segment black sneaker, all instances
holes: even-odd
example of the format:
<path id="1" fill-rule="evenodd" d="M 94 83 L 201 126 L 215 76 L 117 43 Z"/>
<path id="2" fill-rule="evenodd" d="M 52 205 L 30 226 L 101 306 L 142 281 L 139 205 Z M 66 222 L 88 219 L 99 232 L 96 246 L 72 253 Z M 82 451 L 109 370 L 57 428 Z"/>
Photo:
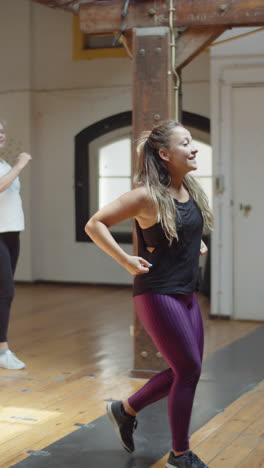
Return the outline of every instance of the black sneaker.
<path id="1" fill-rule="evenodd" d="M 136 417 L 129 415 L 125 415 L 121 409 L 122 401 L 114 401 L 107 404 L 107 413 L 111 422 L 113 423 L 116 432 L 124 448 L 130 453 L 134 451 L 135 449 L 133 437 L 133 433 L 137 426 L 137 422 Z"/>
<path id="2" fill-rule="evenodd" d="M 210 468 L 202 462 L 196 454 L 195 454 L 191 451 L 189 451 L 178 457 L 175 457 L 174 453 L 171 450 L 169 458 L 166 464 L 166 468 Z"/>

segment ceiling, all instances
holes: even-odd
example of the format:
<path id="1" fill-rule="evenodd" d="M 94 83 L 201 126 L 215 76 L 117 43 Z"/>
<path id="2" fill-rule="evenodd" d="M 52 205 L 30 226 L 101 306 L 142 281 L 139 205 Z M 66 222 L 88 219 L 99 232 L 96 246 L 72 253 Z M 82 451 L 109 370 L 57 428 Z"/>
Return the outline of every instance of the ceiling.
<path id="1" fill-rule="evenodd" d="M 79 7 L 82 3 L 90 3 L 91 0 L 41 0 L 33 0 L 33 2 L 42 4 L 49 7 L 54 8 L 59 8 L 67 10 L 72 12 L 73 13 L 78 13 Z"/>

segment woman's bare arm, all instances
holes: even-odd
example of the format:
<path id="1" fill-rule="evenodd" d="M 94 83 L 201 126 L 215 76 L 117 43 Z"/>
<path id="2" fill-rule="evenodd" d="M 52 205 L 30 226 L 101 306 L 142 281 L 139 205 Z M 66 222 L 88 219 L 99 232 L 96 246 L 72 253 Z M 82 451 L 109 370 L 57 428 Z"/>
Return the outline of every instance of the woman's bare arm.
<path id="1" fill-rule="evenodd" d="M 19 175 L 20 173 L 32 158 L 31 157 L 28 153 L 22 153 L 18 156 L 16 164 L 12 167 L 8 173 L 1 177 L 0 178 L 0 193 L 3 192 L 8 189 L 8 188 Z"/>
<path id="2" fill-rule="evenodd" d="M 132 274 L 135 275 L 149 272 L 149 268 L 151 265 L 148 261 L 140 257 L 129 255 L 119 246 L 109 231 L 109 227 L 114 225 L 127 219 L 138 217 L 147 209 L 149 202 L 146 190 L 142 187 L 140 187 L 122 195 L 111 203 L 107 205 L 97 212 L 87 223 L 85 227 L 85 231 L 95 243 L 99 247 L 112 257 Z"/>

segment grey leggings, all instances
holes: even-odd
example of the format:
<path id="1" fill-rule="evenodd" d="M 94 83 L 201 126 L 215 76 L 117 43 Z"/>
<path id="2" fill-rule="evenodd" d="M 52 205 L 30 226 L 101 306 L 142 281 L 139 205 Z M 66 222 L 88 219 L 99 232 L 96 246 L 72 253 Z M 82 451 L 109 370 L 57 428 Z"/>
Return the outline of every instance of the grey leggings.
<path id="1" fill-rule="evenodd" d="M 0 342 L 7 342 L 7 334 L 10 315 L 10 310 L 13 298 L 14 298 L 14 275 L 19 254 L 19 232 L 8 232 L 4 233 L 0 233 Z"/>

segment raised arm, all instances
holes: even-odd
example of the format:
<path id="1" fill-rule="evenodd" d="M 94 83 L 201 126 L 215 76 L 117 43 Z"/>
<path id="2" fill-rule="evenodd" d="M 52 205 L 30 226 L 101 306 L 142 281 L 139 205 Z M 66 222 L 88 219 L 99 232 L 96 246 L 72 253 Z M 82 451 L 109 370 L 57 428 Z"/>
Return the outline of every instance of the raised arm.
<path id="1" fill-rule="evenodd" d="M 10 170 L 8 173 L 1 177 L 0 178 L 0 193 L 3 192 L 8 189 L 8 188 L 19 175 L 20 173 L 32 158 L 31 157 L 28 153 L 23 152 L 19 155 L 15 164 Z"/>
<path id="2" fill-rule="evenodd" d="M 128 271 L 132 274 L 136 275 L 149 272 L 149 268 L 151 265 L 148 261 L 140 257 L 129 255 L 119 246 L 111 234 L 109 228 L 110 227 L 118 223 L 127 219 L 140 217 L 143 212 L 147 209 L 149 203 L 146 191 L 143 187 L 140 187 L 122 195 L 111 203 L 107 205 L 97 212 L 88 222 L 85 227 L 86 232 L 98 247 L 99 247 L 112 257 Z"/>

